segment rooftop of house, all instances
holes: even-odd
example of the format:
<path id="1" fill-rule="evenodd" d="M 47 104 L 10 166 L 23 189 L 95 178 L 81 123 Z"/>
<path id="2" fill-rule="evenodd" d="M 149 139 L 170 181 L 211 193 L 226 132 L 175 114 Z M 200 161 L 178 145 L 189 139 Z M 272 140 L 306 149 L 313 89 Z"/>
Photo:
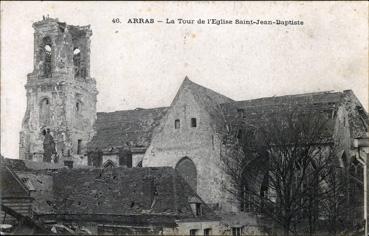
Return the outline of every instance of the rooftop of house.
<path id="1" fill-rule="evenodd" d="M 29 191 L 20 178 L 8 167 L 4 165 L 0 165 L 0 179 L 1 197 L 4 198 L 30 198 Z"/>
<path id="2" fill-rule="evenodd" d="M 216 215 L 200 198 L 174 169 L 169 167 L 133 168 L 126 168 L 122 167 L 110 168 L 70 169 L 65 168 L 52 171 L 40 170 L 27 170 L 15 166 L 14 172 L 20 180 L 27 182 L 26 186 L 31 189 L 31 195 L 34 199 L 33 210 L 45 219 L 59 217 L 99 217 L 103 220 L 129 221 L 130 217 L 136 217 L 138 221 L 152 221 L 153 216 L 166 222 L 174 224 L 175 220 L 212 220 L 217 219 Z M 202 205 L 202 216 L 195 216 L 190 204 L 194 199 Z M 6 164 L 12 162 L 2 161 L 2 167 L 9 168 Z"/>
<path id="3" fill-rule="evenodd" d="M 25 160 L 15 159 L 5 158 L 1 155 L 1 162 L 5 165 L 9 167 L 11 169 L 15 171 L 23 171 L 42 170 L 51 170 L 55 169 L 66 168 L 63 164 L 59 163 L 36 162 L 35 161 Z"/>

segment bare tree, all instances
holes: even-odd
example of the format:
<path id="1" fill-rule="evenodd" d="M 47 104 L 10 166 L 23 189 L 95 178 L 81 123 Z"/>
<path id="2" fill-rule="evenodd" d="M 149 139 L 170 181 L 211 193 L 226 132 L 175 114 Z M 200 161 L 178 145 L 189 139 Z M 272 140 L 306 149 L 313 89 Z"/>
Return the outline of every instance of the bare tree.
<path id="1" fill-rule="evenodd" d="M 347 207 L 345 194 L 346 190 L 346 186 L 348 185 L 346 176 L 341 168 L 337 168 L 336 166 L 332 166 L 327 180 L 327 186 L 323 189 L 325 189 L 325 193 L 324 198 L 320 199 L 320 214 L 324 221 L 324 226 L 327 230 L 330 235 L 336 235 L 344 230 L 347 226 L 347 212 L 351 210 Z"/>
<path id="2" fill-rule="evenodd" d="M 231 179 L 231 184 L 228 189 L 239 202 L 241 211 L 256 211 L 269 217 L 283 229 L 284 235 L 289 235 L 292 231 L 295 236 L 299 232 L 313 234 L 316 230 L 317 222 L 320 214 L 319 210 L 322 200 L 333 196 L 331 187 L 332 170 L 336 164 L 333 156 L 332 123 L 331 114 L 317 109 L 308 109 L 304 107 L 293 107 L 279 108 L 277 112 L 265 112 L 254 117 L 246 117 L 232 121 L 230 131 L 223 141 L 222 158 L 224 169 Z"/>

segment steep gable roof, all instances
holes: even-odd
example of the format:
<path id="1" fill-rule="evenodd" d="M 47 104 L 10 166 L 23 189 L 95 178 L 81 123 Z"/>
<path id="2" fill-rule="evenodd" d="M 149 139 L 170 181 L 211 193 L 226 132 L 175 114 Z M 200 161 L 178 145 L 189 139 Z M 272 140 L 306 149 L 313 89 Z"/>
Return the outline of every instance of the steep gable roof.
<path id="1" fill-rule="evenodd" d="M 194 93 L 198 95 L 201 95 L 202 99 L 206 98 L 218 104 L 229 102 L 232 102 L 233 100 L 225 96 L 210 89 L 193 82 L 186 76 L 178 92 L 179 94 L 182 89 L 187 88 L 191 90 Z"/>
<path id="2" fill-rule="evenodd" d="M 193 82 L 186 76 L 171 105 L 172 106 L 177 100 L 179 96 L 183 90 L 189 90 L 194 97 L 197 102 L 202 106 L 209 115 L 212 121 L 210 124 L 214 129 L 214 130 L 219 132 L 223 130 L 226 124 L 226 121 L 223 113 L 221 109 L 220 104 L 234 102 L 233 100 L 229 98 L 210 89 L 204 87 L 200 85 Z"/>
<path id="3" fill-rule="evenodd" d="M 111 148 L 112 147 L 147 147 L 150 143 L 153 129 L 158 125 L 160 120 L 164 115 L 167 109 L 165 106 L 160 108 L 127 110 L 111 112 L 97 112 L 97 119 L 95 125 L 96 133 L 87 146 L 89 150 L 95 150 L 95 148 L 102 150 Z"/>

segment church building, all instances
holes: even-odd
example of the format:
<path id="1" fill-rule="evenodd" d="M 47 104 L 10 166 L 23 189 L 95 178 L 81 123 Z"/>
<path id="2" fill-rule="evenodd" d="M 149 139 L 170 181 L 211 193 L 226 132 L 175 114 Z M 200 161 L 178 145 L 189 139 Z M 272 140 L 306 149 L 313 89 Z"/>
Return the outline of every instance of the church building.
<path id="1" fill-rule="evenodd" d="M 27 76 L 27 106 L 20 135 L 20 159 L 37 161 L 65 163 L 70 166 L 81 165 L 95 167 L 171 167 L 177 171 L 206 204 L 213 209 L 228 212 L 239 211 L 239 206 L 225 189 L 228 179 L 222 168 L 221 153 L 225 147 L 223 141 L 224 137 L 234 131 L 230 122 L 236 120 L 259 120 L 265 112 L 276 111 L 281 107 L 290 104 L 317 109 L 330 114 L 331 124 L 331 136 L 334 143 L 337 159 L 344 159 L 348 165 L 358 152 L 354 145 L 354 140 L 368 138 L 368 114 L 351 90 L 339 92 L 322 92 L 264 98 L 242 101 L 237 101 L 196 83 L 185 77 L 169 107 L 127 110 L 108 112 L 96 112 L 97 92 L 95 79 L 90 75 L 90 38 L 92 32 L 89 26 L 73 26 L 60 22 L 56 19 L 47 18 L 34 24 L 34 71 Z"/>

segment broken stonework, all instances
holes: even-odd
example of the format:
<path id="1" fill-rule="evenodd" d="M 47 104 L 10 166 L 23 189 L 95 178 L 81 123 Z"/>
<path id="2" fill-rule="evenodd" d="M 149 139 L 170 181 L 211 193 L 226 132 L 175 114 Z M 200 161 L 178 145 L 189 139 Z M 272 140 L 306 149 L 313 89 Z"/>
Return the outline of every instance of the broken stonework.
<path id="1" fill-rule="evenodd" d="M 20 159 L 40 161 L 62 162 L 66 160 L 73 161 L 77 164 L 87 164 L 87 157 L 83 157 L 87 144 L 94 134 L 93 127 L 96 117 L 96 98 L 97 92 L 95 79 L 90 77 L 90 37 L 93 33 L 88 26 L 71 26 L 51 18 L 46 18 L 41 21 L 34 23 L 34 69 L 32 73 L 28 74 L 27 83 L 25 87 L 27 92 L 27 107 L 20 134 Z M 54 151 L 50 140 L 52 136 L 55 147 Z M 50 131 L 48 135 L 42 135 L 48 130 Z"/>

